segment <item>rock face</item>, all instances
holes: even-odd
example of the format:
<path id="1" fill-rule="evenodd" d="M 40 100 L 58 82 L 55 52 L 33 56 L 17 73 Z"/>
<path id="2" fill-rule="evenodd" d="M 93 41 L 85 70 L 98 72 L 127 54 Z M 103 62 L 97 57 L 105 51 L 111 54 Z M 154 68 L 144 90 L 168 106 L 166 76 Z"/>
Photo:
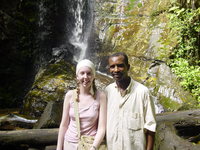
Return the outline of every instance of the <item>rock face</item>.
<path id="1" fill-rule="evenodd" d="M 155 1 L 151 0 L 133 1 L 125 0 L 121 1 L 115 0 L 111 0 L 105 1 L 101 0 L 96 2 L 95 23 L 96 31 L 101 44 L 102 42 L 100 54 L 101 58 L 100 65 L 100 71 L 105 71 L 105 60 L 108 53 L 119 51 L 123 51 L 127 53 L 129 57 L 131 66 L 130 71 L 130 75 L 136 80 L 146 85 L 151 90 L 157 109 L 157 113 L 160 113 L 164 111 L 175 111 L 183 109 L 187 109 L 198 105 L 192 96 L 180 86 L 180 84 L 176 77 L 171 71 L 166 61 L 168 60 L 172 49 L 177 45 L 176 40 L 169 36 L 168 19 L 167 17 L 169 8 L 171 4 L 170 0 Z M 171 41 L 166 45 L 162 44 L 166 41 Z M 186 1 L 178 1 L 182 4 Z M 197 1 L 193 1 L 197 7 Z M 158 107 L 162 105 L 162 108 Z"/>
<path id="2" fill-rule="evenodd" d="M 1 77 L 0 86 L 0 108 L 15 107 L 20 107 L 23 105 L 23 101 L 24 97 L 30 89 L 35 79 L 35 75 L 40 71 L 42 67 L 46 66 L 53 56 L 52 55 L 53 48 L 58 47 L 65 44 L 65 48 L 70 49 L 71 44 L 67 44 L 68 38 L 71 34 L 71 29 L 74 25 L 74 20 L 71 16 L 70 8 L 74 4 L 71 0 L 71 5 L 66 5 L 69 3 L 68 0 L 56 0 L 58 1 L 48 0 L 45 1 L 41 0 L 34 1 L 18 0 L 7 0 L 9 1 L 2 0 L 0 8 L 0 29 L 1 27 L 0 36 L 0 64 L 1 62 L 0 71 L 0 79 Z M 69 55 L 68 58 L 74 58 Z M 67 24 L 64 22 L 70 22 Z"/>
<path id="3" fill-rule="evenodd" d="M 1 85 L 0 90 L 0 108 L 7 108 L 18 107 L 22 105 L 22 101 L 23 97 L 28 90 L 31 85 L 31 82 L 33 70 L 33 64 L 32 51 L 34 51 L 37 44 L 35 37 L 35 29 L 36 25 L 34 21 L 36 19 L 34 5 L 30 4 L 25 5 L 19 0 L 11 0 L 7 1 L 3 0 L 0 7 L 0 23 L 1 21 L 0 28 L 1 28 L 0 35 L 0 77 L 1 78 L 0 85 Z M 31 12 L 27 10 L 31 10 Z"/>

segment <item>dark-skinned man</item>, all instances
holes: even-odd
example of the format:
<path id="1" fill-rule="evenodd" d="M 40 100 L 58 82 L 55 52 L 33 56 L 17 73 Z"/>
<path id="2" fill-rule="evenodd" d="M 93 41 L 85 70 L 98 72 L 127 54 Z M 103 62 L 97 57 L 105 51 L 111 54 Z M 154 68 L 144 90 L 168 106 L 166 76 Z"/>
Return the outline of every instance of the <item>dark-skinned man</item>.
<path id="1" fill-rule="evenodd" d="M 151 99 L 150 93 L 147 87 L 132 79 L 128 74 L 130 67 L 128 60 L 128 56 L 123 52 L 119 52 L 112 55 L 108 57 L 108 64 L 109 70 L 115 82 L 107 86 L 105 90 L 107 94 L 108 103 L 107 110 L 107 131 L 106 135 L 108 150 L 153 150 L 155 132 L 156 130 L 156 124 L 154 107 L 153 103 Z"/>

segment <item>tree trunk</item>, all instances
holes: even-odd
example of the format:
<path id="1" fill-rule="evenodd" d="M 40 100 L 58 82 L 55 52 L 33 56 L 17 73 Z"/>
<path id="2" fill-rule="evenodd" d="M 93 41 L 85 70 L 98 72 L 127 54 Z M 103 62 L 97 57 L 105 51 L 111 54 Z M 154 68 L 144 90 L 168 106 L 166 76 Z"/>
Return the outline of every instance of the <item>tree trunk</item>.
<path id="1" fill-rule="evenodd" d="M 57 140 L 58 130 L 57 128 L 53 129 L 28 129 L 24 130 L 10 131 L 0 131 L 0 146 L 13 145 L 28 144 L 26 145 L 32 146 L 49 145 L 56 145 Z"/>

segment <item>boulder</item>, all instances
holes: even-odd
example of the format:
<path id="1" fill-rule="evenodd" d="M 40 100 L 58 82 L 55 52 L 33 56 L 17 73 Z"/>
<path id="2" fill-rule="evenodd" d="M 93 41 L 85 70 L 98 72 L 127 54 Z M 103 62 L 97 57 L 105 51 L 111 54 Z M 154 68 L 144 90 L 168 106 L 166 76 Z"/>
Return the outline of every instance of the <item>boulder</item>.
<path id="1" fill-rule="evenodd" d="M 34 126 L 35 129 L 48 128 L 58 128 L 61 120 L 62 114 L 62 110 L 63 100 L 59 101 L 50 101 L 47 105 L 45 109 L 43 114 L 42 115 L 39 119 L 37 123 Z"/>

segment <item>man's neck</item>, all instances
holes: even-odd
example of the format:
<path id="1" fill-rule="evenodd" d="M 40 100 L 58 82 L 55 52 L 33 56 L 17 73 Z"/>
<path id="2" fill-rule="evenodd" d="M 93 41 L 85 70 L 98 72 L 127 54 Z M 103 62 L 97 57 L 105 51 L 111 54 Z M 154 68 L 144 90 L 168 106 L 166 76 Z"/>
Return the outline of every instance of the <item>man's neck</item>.
<path id="1" fill-rule="evenodd" d="M 120 81 L 116 81 L 117 87 L 121 90 L 119 91 L 123 91 L 126 90 L 130 83 L 131 79 L 132 78 L 128 77 Z"/>

